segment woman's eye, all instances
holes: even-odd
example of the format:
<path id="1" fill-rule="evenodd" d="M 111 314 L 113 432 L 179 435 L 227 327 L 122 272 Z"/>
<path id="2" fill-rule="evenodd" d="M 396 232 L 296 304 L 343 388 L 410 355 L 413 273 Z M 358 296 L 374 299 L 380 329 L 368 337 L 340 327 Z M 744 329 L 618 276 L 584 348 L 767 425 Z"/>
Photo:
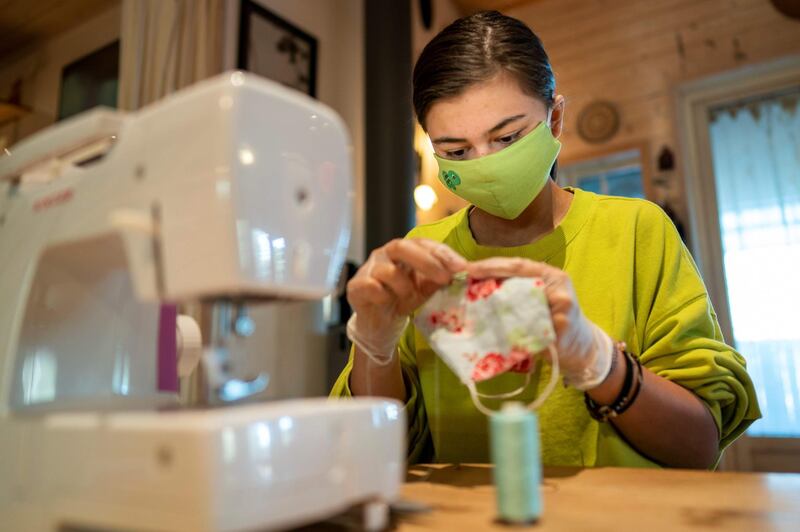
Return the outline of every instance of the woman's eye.
<path id="1" fill-rule="evenodd" d="M 466 151 L 466 150 L 462 148 L 457 150 L 447 151 L 445 153 L 448 158 L 455 159 L 461 158 L 465 155 Z"/>
<path id="2" fill-rule="evenodd" d="M 519 136 L 519 132 L 515 132 L 515 133 L 498 138 L 498 142 L 502 143 L 503 144 L 509 144 L 514 142 Z"/>

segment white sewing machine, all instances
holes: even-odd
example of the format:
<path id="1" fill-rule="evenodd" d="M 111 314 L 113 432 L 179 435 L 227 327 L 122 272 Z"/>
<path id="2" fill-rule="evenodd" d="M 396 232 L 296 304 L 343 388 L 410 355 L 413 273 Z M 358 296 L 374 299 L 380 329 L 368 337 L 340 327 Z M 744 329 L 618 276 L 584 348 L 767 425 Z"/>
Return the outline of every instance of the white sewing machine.
<path id="1" fill-rule="evenodd" d="M 217 393 L 235 398 L 268 386 L 267 380 L 225 382 L 224 365 L 212 361 L 225 355 L 226 343 L 247 335 L 247 321 L 235 318 L 245 302 L 269 298 L 314 299 L 324 297 L 335 286 L 349 240 L 351 173 L 348 133 L 338 116 L 326 106 L 267 80 L 236 72 L 205 81 L 130 115 L 100 109 L 63 122 L 26 139 L 0 160 L 0 530 L 33 531 L 67 528 L 178 531 L 277 529 L 317 521 L 360 503 L 380 515 L 397 495 L 404 473 L 404 414 L 397 402 L 365 399 L 334 401 L 311 399 L 243 405 L 207 410 L 180 409 L 177 400 L 180 351 L 198 343 L 188 329 L 176 332 L 176 302 L 217 301 L 232 312 L 222 312 L 203 356 L 218 383 Z"/>

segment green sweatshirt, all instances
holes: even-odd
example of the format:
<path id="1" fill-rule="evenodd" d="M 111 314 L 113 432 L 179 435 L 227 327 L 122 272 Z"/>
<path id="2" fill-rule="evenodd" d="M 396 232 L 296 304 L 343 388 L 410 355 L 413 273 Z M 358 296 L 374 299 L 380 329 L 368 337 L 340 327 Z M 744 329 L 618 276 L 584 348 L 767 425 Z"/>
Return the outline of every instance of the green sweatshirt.
<path id="1" fill-rule="evenodd" d="M 495 256 L 522 257 L 556 266 L 570 275 L 581 307 L 586 316 L 616 340 L 626 341 L 629 351 L 640 358 L 643 365 L 660 376 L 691 390 L 707 405 L 720 431 L 720 452 L 760 416 L 756 396 L 742 356 L 724 342 L 717 319 L 696 266 L 670 220 L 659 207 L 647 201 L 598 195 L 577 189 L 569 189 L 575 194 L 567 215 L 554 231 L 531 244 L 514 247 L 490 247 L 477 244 L 468 226 L 467 208 L 439 221 L 414 228 L 407 237 L 422 237 L 446 243 L 469 261 Z M 407 389 L 408 451 L 410 462 L 489 462 L 487 418 L 474 407 L 466 387 L 428 345 L 411 322 L 399 344 L 402 369 Z M 598 423 L 588 415 L 581 391 L 559 385 L 539 411 L 542 457 L 544 465 L 604 466 L 608 465 L 654 467 L 655 463 L 634 450 L 609 423 Z M 523 375 L 508 373 L 477 386 L 484 393 L 502 393 L 522 385 Z M 519 400 L 528 402 L 546 385 L 550 367 L 546 364 Z M 353 354 L 334 387 L 331 396 L 350 397 L 349 380 Z"/>

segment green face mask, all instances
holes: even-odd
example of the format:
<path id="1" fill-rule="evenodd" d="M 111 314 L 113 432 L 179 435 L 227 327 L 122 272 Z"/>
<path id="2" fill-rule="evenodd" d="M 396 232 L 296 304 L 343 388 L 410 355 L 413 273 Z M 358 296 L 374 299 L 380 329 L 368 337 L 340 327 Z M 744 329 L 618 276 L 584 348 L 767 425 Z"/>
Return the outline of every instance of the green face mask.
<path id="1" fill-rule="evenodd" d="M 454 193 L 482 210 L 506 219 L 516 219 L 546 185 L 550 171 L 560 151 L 561 143 L 553 137 L 547 124 L 543 121 L 536 128 L 514 143 L 498 152 L 471 160 L 450 160 L 434 155 L 439 165 L 439 180 Z"/>

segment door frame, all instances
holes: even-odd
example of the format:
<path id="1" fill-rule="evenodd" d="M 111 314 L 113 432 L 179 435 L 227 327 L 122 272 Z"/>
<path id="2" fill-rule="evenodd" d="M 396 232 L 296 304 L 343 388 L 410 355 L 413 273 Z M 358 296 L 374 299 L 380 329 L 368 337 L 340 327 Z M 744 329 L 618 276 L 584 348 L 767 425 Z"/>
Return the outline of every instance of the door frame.
<path id="1" fill-rule="evenodd" d="M 790 55 L 772 61 L 745 67 L 681 84 L 676 91 L 676 106 L 680 146 L 683 157 L 682 167 L 690 224 L 692 251 L 702 275 L 724 336 L 732 346 L 734 341 L 726 284 L 709 131 L 708 112 L 709 108 L 767 92 L 777 92 L 800 84 L 800 55 Z M 778 447 L 784 452 L 789 446 L 796 452 L 800 450 L 800 439 L 770 438 L 754 438 L 743 436 L 728 451 L 722 465 L 723 469 L 752 470 Z M 800 451 L 795 462 L 786 463 L 785 468 L 796 470 L 800 465 Z"/>

